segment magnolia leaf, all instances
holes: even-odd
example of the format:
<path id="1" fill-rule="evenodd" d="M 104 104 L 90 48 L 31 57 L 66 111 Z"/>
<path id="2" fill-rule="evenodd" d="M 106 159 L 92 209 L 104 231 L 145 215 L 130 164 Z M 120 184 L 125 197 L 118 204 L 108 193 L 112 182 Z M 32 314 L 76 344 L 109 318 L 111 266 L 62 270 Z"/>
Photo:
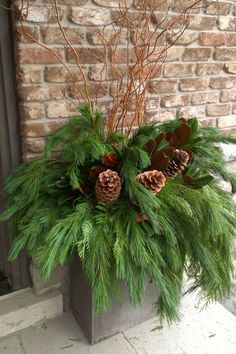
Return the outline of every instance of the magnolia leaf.
<path id="1" fill-rule="evenodd" d="M 106 169 L 100 166 L 93 166 L 90 170 L 90 175 L 92 178 L 96 178 L 98 177 L 100 173 L 104 172 Z"/>
<path id="2" fill-rule="evenodd" d="M 157 152 L 157 151 L 153 154 L 151 164 L 151 168 L 160 171 L 164 171 L 168 167 L 169 161 L 169 157 L 164 154 L 166 153 L 162 152 Z"/>
<path id="3" fill-rule="evenodd" d="M 176 128 L 174 132 L 177 136 L 179 140 L 179 146 L 181 146 L 187 144 L 191 136 L 191 131 L 192 133 L 190 126 L 187 124 L 182 124 L 177 128 Z"/>
<path id="4" fill-rule="evenodd" d="M 112 152 L 110 152 L 108 153 L 101 158 L 102 163 L 107 166 L 112 167 L 116 166 L 118 163 L 118 159 L 116 153 Z"/>

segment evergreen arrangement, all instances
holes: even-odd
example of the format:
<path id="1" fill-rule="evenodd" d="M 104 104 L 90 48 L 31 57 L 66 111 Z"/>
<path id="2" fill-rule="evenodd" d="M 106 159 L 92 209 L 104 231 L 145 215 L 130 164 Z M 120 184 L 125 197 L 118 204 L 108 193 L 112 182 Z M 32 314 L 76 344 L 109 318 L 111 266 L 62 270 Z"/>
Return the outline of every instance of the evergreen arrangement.
<path id="1" fill-rule="evenodd" d="M 55 267 L 79 256 L 88 280 L 92 288 L 96 310 L 98 314 L 108 308 L 122 280 L 127 284 L 131 304 L 138 305 L 141 301 L 150 280 L 159 293 L 155 306 L 157 315 L 171 322 L 179 318 L 179 306 L 182 295 L 184 274 L 193 280 L 189 292 L 199 289 L 202 298 L 207 302 L 221 298 L 229 292 L 232 267 L 231 250 L 236 220 L 236 207 L 230 195 L 219 187 L 219 178 L 228 181 L 232 187 L 232 192 L 236 191 L 236 177 L 227 171 L 219 142 L 236 143 L 236 139 L 222 134 L 219 130 L 211 127 L 199 127 L 197 119 L 178 119 L 159 125 L 152 124 L 142 125 L 128 137 L 118 133 L 109 133 L 103 126 L 102 113 L 92 113 L 87 104 L 80 108 L 80 114 L 48 138 L 43 156 L 26 162 L 18 167 L 8 179 L 4 191 L 8 202 L 5 210 L 0 217 L 1 222 L 11 218 L 12 232 L 12 243 L 9 258 L 13 261 L 24 248 L 37 261 L 43 277 L 48 278 Z"/>

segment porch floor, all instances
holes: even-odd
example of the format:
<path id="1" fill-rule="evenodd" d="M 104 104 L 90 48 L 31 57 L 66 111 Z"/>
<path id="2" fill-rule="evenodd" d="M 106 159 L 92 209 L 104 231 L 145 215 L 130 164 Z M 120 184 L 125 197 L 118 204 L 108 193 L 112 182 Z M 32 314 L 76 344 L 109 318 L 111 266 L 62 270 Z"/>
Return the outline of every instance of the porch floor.
<path id="1" fill-rule="evenodd" d="M 200 311 L 197 305 L 195 296 L 191 295 L 184 298 L 182 308 L 183 317 L 181 322 L 170 327 L 165 323 L 162 329 L 152 330 L 159 325 L 155 318 L 92 346 L 88 344 L 74 318 L 70 312 L 66 312 L 64 315 L 52 320 L 41 322 L 35 326 L 17 333 L 17 334 L 3 338 L 0 342 L 0 353 L 3 354 L 116 354 L 224 354 L 236 354 L 236 317 L 219 304 L 210 305 L 206 310 Z"/>

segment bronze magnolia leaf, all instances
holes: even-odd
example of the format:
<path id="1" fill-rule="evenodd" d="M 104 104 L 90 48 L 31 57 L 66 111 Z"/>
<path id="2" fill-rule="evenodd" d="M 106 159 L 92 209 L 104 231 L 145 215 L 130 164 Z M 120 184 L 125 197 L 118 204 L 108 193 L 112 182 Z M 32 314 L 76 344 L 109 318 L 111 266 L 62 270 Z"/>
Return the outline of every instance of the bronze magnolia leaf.
<path id="1" fill-rule="evenodd" d="M 166 137 L 168 141 L 170 146 L 176 148 L 180 146 L 180 143 L 179 138 L 176 133 L 172 132 L 174 133 L 168 133 L 167 132 Z"/>
<path id="2" fill-rule="evenodd" d="M 90 170 L 90 176 L 95 179 L 98 178 L 99 174 L 105 171 L 107 169 L 100 166 L 93 166 Z"/>
<path id="3" fill-rule="evenodd" d="M 155 140 L 152 139 L 150 140 L 145 144 L 144 149 L 148 154 L 149 152 L 149 156 L 150 154 L 151 156 L 154 151 L 156 146 L 156 144 Z"/>
<path id="4" fill-rule="evenodd" d="M 159 171 L 165 171 L 168 166 L 169 162 L 169 157 L 165 155 L 165 153 L 161 151 L 155 151 L 152 157 L 151 164 L 151 168 L 156 170 Z"/>
<path id="5" fill-rule="evenodd" d="M 118 160 L 117 156 L 114 152 L 110 152 L 108 153 L 101 158 L 102 163 L 107 166 L 112 167 L 116 166 L 118 164 Z"/>
<path id="6" fill-rule="evenodd" d="M 181 146 L 187 143 L 189 140 L 191 136 L 191 129 L 189 125 L 185 123 L 186 124 L 181 124 L 180 126 L 176 128 L 174 132 L 177 136 L 179 140 L 179 146 Z"/>

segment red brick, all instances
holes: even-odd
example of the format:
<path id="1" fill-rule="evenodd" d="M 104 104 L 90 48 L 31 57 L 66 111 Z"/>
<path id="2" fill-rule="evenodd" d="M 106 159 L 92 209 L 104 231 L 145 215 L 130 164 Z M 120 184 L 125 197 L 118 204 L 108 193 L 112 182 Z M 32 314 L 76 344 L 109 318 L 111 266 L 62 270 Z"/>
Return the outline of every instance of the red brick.
<path id="1" fill-rule="evenodd" d="M 26 67 L 22 67 L 19 71 L 17 75 L 17 81 L 18 83 L 31 84 L 40 83 L 41 81 L 41 76 L 42 73 L 40 68 L 36 68 L 27 66 Z"/>
<path id="2" fill-rule="evenodd" d="M 166 61 L 180 61 L 182 58 L 183 49 L 179 47 L 170 47 L 166 52 Z"/>
<path id="3" fill-rule="evenodd" d="M 79 61 L 82 64 L 95 64 L 101 62 L 103 63 L 105 60 L 105 55 L 104 51 L 100 48 L 83 48 L 85 47 L 76 49 L 76 51 L 78 55 Z M 66 51 L 67 60 L 71 63 L 75 63 L 76 62 L 75 55 L 71 48 L 67 48 Z"/>
<path id="4" fill-rule="evenodd" d="M 226 44 L 228 40 L 228 34 L 219 32 L 217 33 L 207 32 L 203 32 L 200 34 L 199 41 L 200 45 L 203 46 L 221 46 Z"/>
<path id="5" fill-rule="evenodd" d="M 149 84 L 149 91 L 152 93 L 160 94 L 167 93 L 173 93 L 177 91 L 178 85 L 178 80 L 154 80 L 156 81 L 151 81 Z"/>
<path id="6" fill-rule="evenodd" d="M 195 79 L 196 78 L 192 79 L 188 78 L 189 79 L 182 79 L 180 82 L 179 87 L 180 91 L 198 91 L 205 90 L 208 86 L 208 80 L 207 78 Z"/>
<path id="7" fill-rule="evenodd" d="M 221 116 L 230 115 L 231 111 L 231 105 L 229 104 L 217 104 L 219 105 L 213 104 L 215 105 L 208 105 L 207 108 L 207 115 L 210 116 Z"/>
<path id="8" fill-rule="evenodd" d="M 195 93 L 192 95 L 191 102 L 194 105 L 198 105 L 210 103 L 215 103 L 219 102 L 219 92 L 206 92 L 202 93 Z"/>
<path id="9" fill-rule="evenodd" d="M 30 47 L 23 47 L 19 49 L 19 54 L 18 59 L 20 64 L 41 64 L 58 63 L 59 61 L 54 54 L 53 54 L 48 50 L 43 48 L 35 47 L 36 48 Z M 54 48 L 53 50 L 62 60 L 63 50 L 63 49 Z"/>
<path id="10" fill-rule="evenodd" d="M 167 11 L 169 8 L 169 0 L 165 1 L 147 0 L 145 0 L 145 8 L 147 9 L 151 9 L 155 8 L 155 11 Z M 143 9 L 143 0 L 134 0 L 133 3 L 134 7 L 138 9 L 140 9 L 140 5 Z M 105 3 L 107 1 L 105 0 L 101 0 Z M 131 3 L 133 2 L 130 0 L 130 4 Z M 115 1 L 117 0 L 112 0 Z"/>
<path id="11" fill-rule="evenodd" d="M 216 48 L 213 56 L 215 60 L 226 61 L 234 61 L 236 58 L 236 48 L 227 48 L 223 47 L 225 48 Z"/>
<path id="12" fill-rule="evenodd" d="M 236 18 L 224 16 L 223 16 L 218 19 L 218 26 L 220 30 L 225 31 L 235 31 L 236 29 Z"/>
<path id="13" fill-rule="evenodd" d="M 217 119 L 215 118 L 211 118 L 207 117 L 209 118 L 201 119 L 200 118 L 199 123 L 203 126 L 209 126 L 216 127 L 217 123 Z"/>
<path id="14" fill-rule="evenodd" d="M 190 100 L 189 96 L 185 95 L 181 95 L 177 94 L 179 95 L 166 95 L 162 97 L 161 102 L 161 106 L 164 107 L 168 108 L 175 107 L 184 106 L 189 105 L 190 101 Z"/>
<path id="15" fill-rule="evenodd" d="M 43 119 L 45 116 L 45 112 L 44 105 L 43 103 L 35 102 L 28 104 L 25 103 L 20 105 L 20 109 L 21 117 L 23 120 L 34 119 Z"/>
<path id="16" fill-rule="evenodd" d="M 223 68 L 226 73 L 235 74 L 236 74 L 236 63 L 228 63 L 226 64 L 225 64 Z"/>
<path id="17" fill-rule="evenodd" d="M 16 26 L 14 29 L 16 38 L 18 42 L 27 43 L 34 42 L 34 38 L 36 40 L 40 39 L 39 38 L 39 31 L 37 27 L 35 26 L 27 26 L 25 24 L 23 29 L 22 26 Z M 32 37 L 33 39 L 31 39 Z"/>
<path id="18" fill-rule="evenodd" d="M 180 37 L 178 33 L 177 35 L 173 33 L 174 34 L 168 34 L 167 37 L 169 43 L 172 44 L 174 43 L 176 45 L 186 45 L 190 44 L 194 42 L 198 39 L 199 33 L 197 32 L 189 31 L 185 31 Z"/>
<path id="19" fill-rule="evenodd" d="M 195 16 L 189 16 L 189 24 L 188 29 L 193 30 L 198 30 L 200 31 L 205 30 L 209 30 L 213 29 L 216 24 L 217 20 L 217 17 L 213 17 L 205 16 L 193 15 Z"/>
<path id="20" fill-rule="evenodd" d="M 236 35 L 235 33 L 231 33 L 227 35 L 229 36 L 228 37 L 227 46 L 236 46 Z"/>
<path id="21" fill-rule="evenodd" d="M 188 61 L 205 61 L 211 58 L 212 50 L 211 48 L 186 48 L 183 55 L 183 60 Z"/>
<path id="22" fill-rule="evenodd" d="M 226 89 L 233 88 L 235 86 L 236 82 L 236 77 L 222 77 L 224 76 L 216 78 L 211 78 L 210 80 L 210 84 L 209 86 L 214 89 Z"/>
<path id="23" fill-rule="evenodd" d="M 199 13 L 200 11 L 201 5 L 195 0 L 183 0 L 181 1 L 174 1 L 171 8 L 172 8 L 172 11 L 178 12 L 183 13 L 181 12 L 192 13 Z"/>
<path id="24" fill-rule="evenodd" d="M 42 101 L 56 99 L 61 99 L 65 97 L 67 88 L 65 87 L 57 86 L 59 87 L 51 87 L 31 86 L 22 86 L 19 90 L 19 94 L 21 99 L 27 101 Z"/>
<path id="25" fill-rule="evenodd" d="M 45 81 L 48 82 L 55 83 L 59 83 L 77 81 L 82 81 L 83 77 L 77 66 L 67 66 L 69 70 L 69 72 L 65 67 L 61 66 L 50 66 L 45 68 Z M 83 67 L 83 71 L 86 76 L 87 73 L 87 68 Z"/>
<path id="26" fill-rule="evenodd" d="M 93 98 L 103 97 L 106 96 L 108 89 L 108 85 L 104 83 L 103 84 L 97 83 L 88 83 L 88 89 L 90 97 Z M 73 85 L 70 86 L 69 91 L 69 96 L 72 98 L 77 98 L 77 99 L 82 97 L 82 95 L 85 96 L 84 84 L 78 84 L 77 86 Z"/>
<path id="27" fill-rule="evenodd" d="M 193 76 L 195 65 L 196 64 L 184 64 L 180 63 L 182 64 L 165 64 L 164 71 L 164 76 L 167 77 L 184 77 Z"/>
<path id="28" fill-rule="evenodd" d="M 50 27 L 46 26 L 46 27 L 41 29 L 41 32 L 44 43 L 49 44 L 66 44 L 67 42 L 65 39 L 63 34 L 60 28 L 54 27 Z M 63 28 L 65 32 L 65 34 L 68 39 L 70 43 L 76 45 L 81 44 L 85 36 L 81 29 L 76 27 L 70 27 L 68 28 Z"/>
<path id="29" fill-rule="evenodd" d="M 127 43 L 127 32 L 125 31 L 120 31 L 113 29 L 103 29 L 100 33 L 96 27 L 96 30 L 90 30 L 88 27 L 87 38 L 88 42 L 91 44 L 96 45 L 100 45 L 107 41 L 108 43 L 112 42 L 113 43 L 122 45 Z"/>
<path id="30" fill-rule="evenodd" d="M 60 127 L 60 126 L 64 123 L 60 121 L 40 122 L 32 122 L 28 121 L 22 123 L 22 132 L 23 136 L 28 137 L 44 137 L 46 136 Z"/>
<path id="31" fill-rule="evenodd" d="M 228 91 L 223 91 L 221 95 L 221 102 L 225 102 L 236 101 L 236 90 L 230 90 Z"/>
<path id="32" fill-rule="evenodd" d="M 200 76 L 213 75 L 219 74 L 219 73 L 222 68 L 222 64 L 220 63 L 199 63 L 201 64 L 197 64 L 196 69 L 196 75 Z"/>
<path id="33" fill-rule="evenodd" d="M 205 12 L 206 14 L 217 15 L 217 16 L 222 15 L 227 15 L 230 13 L 232 6 L 232 4 L 228 2 L 218 1 L 212 1 L 214 2 L 210 2 L 208 6 L 205 8 Z"/>

